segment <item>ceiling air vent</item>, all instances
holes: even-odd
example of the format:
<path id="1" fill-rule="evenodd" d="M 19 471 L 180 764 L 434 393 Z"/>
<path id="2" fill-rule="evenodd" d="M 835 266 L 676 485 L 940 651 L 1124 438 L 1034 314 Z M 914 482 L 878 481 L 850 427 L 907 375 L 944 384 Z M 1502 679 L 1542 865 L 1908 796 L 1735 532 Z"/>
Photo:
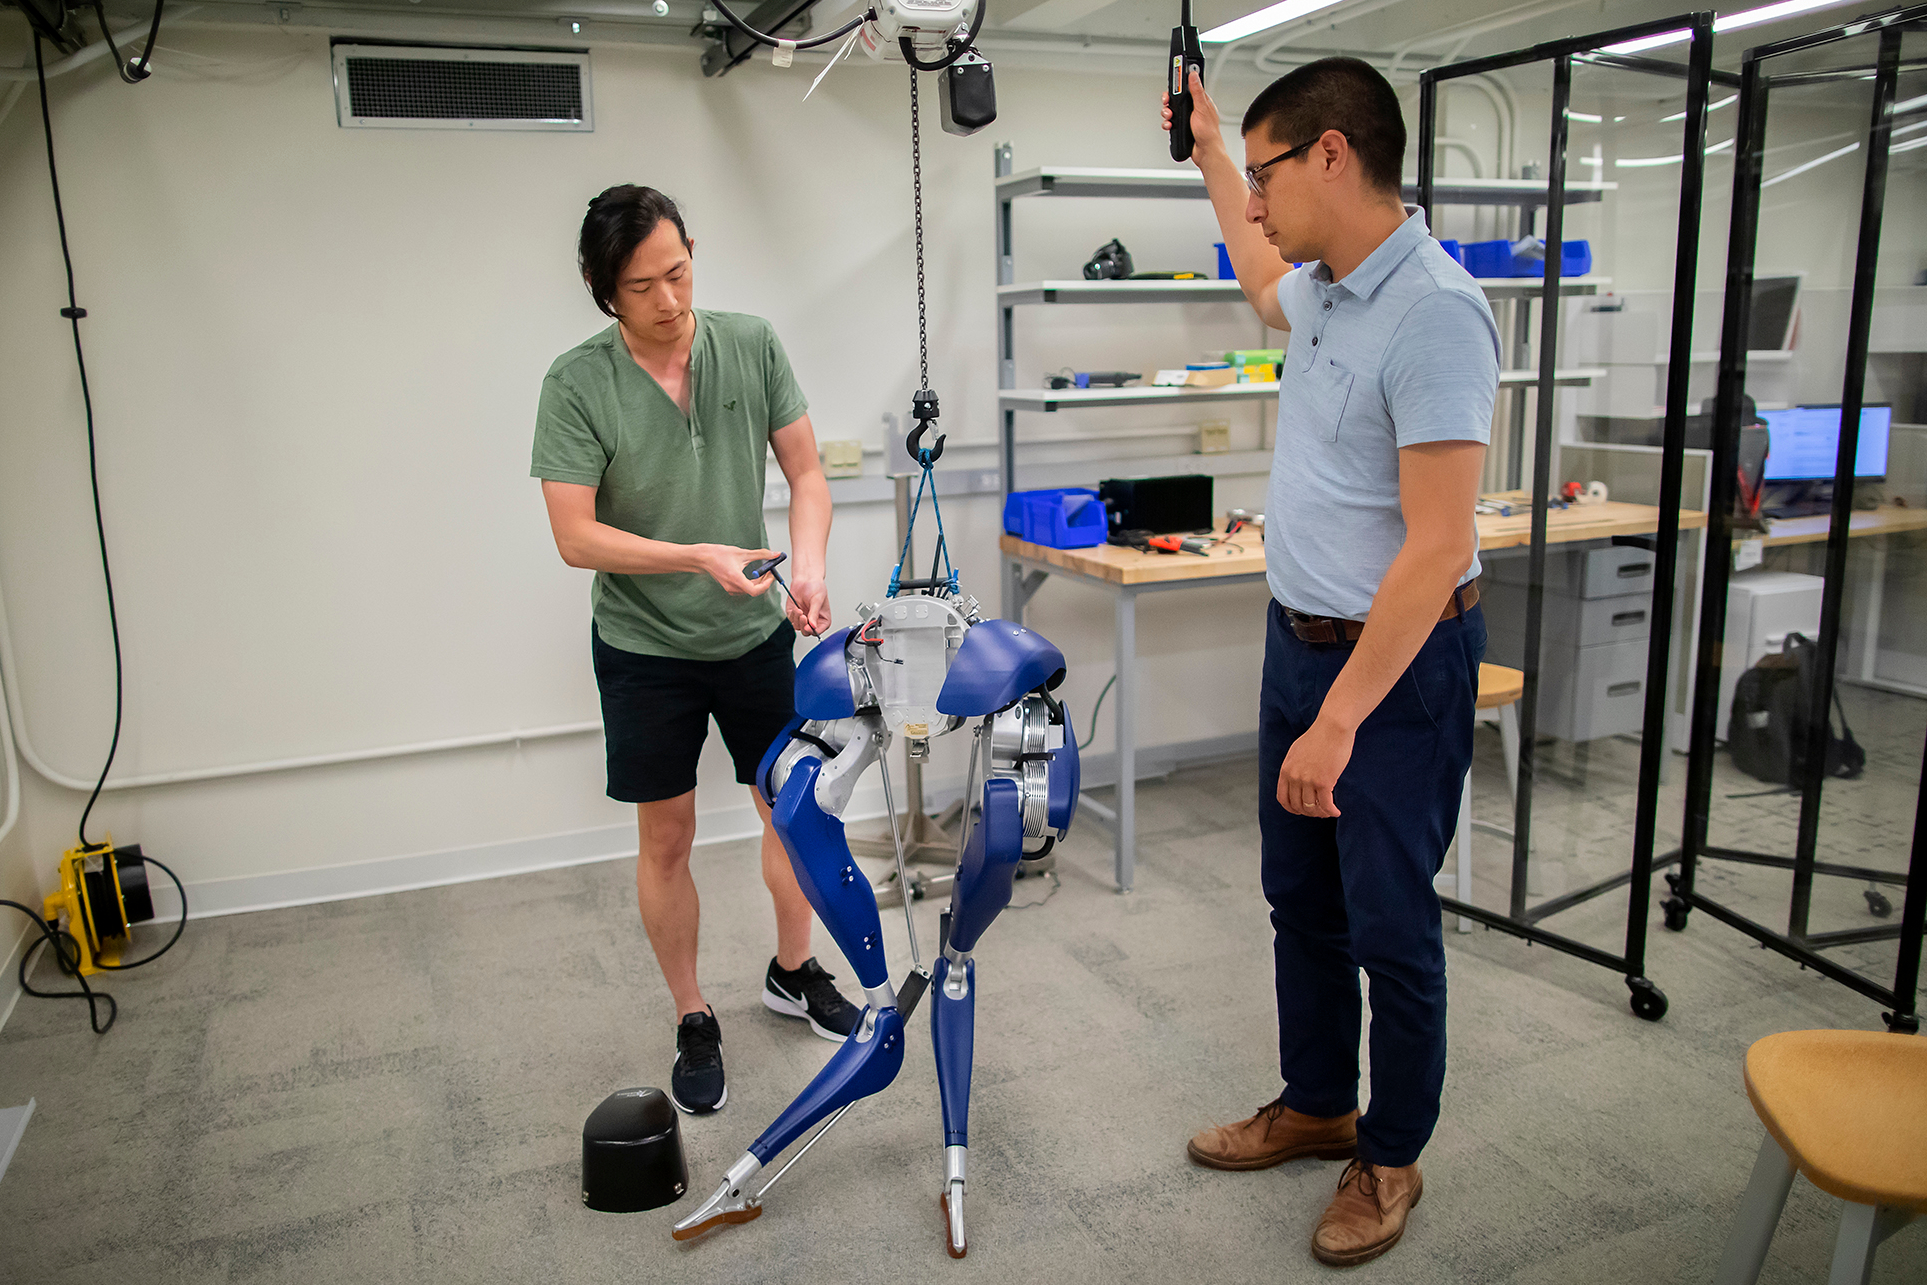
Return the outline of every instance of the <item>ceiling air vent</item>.
<path id="1" fill-rule="evenodd" d="M 333 72 L 339 124 L 348 127 L 590 131 L 593 127 L 589 59 L 587 52 L 461 48 L 440 46 L 333 44 Z"/>

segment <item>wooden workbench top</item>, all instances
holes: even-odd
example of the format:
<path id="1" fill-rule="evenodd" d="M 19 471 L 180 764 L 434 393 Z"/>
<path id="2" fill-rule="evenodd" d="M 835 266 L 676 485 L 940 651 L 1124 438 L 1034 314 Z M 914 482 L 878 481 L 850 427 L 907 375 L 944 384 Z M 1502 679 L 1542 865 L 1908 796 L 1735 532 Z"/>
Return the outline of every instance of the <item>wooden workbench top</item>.
<path id="1" fill-rule="evenodd" d="M 1590 505 L 1575 505 L 1547 512 L 1548 544 L 1611 538 L 1620 535 L 1646 534 L 1657 531 L 1660 511 L 1658 507 L 1614 501 Z M 1476 518 L 1481 552 L 1529 545 L 1531 536 L 1531 515 L 1529 507 L 1510 516 L 1480 515 Z M 1704 528 L 1707 515 L 1695 510 L 1681 510 L 1680 529 Z M 1481 498 L 1507 501 L 1522 506 L 1530 504 L 1521 492 Z"/>
<path id="2" fill-rule="evenodd" d="M 1265 569 L 1262 533 L 1248 529 L 1226 544 L 1215 546 L 1209 555 L 1148 553 L 1111 544 L 1067 550 L 1028 543 L 1006 533 L 999 540 L 1005 554 L 1113 584 L 1136 584 L 1208 579 L 1262 573 Z M 1548 542 L 1554 544 L 1610 538 L 1615 535 L 1649 533 L 1657 530 L 1659 511 L 1656 507 L 1609 501 L 1598 505 L 1576 506 L 1548 513 Z M 1481 551 L 1523 546 L 1530 542 L 1530 511 L 1510 516 L 1481 515 L 1476 518 Z M 1706 515 L 1697 511 L 1681 511 L 1681 528 L 1704 527 Z"/>
<path id="3" fill-rule="evenodd" d="M 1927 509 L 1885 506 L 1872 510 L 1856 510 L 1850 515 L 1849 537 L 1877 536 L 1927 528 Z M 1772 520 L 1769 531 L 1764 537 L 1764 544 L 1769 547 L 1795 544 L 1824 542 L 1829 537 L 1830 515 L 1820 514 L 1807 517 Z M 1736 532 L 1735 539 L 1747 538 L 1754 533 Z"/>

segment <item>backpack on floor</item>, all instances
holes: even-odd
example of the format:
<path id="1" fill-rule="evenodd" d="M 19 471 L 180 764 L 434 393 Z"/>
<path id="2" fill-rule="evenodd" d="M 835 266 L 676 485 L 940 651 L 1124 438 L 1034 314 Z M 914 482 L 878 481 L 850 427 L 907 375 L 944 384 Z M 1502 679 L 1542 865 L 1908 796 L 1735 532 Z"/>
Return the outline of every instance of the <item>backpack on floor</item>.
<path id="1" fill-rule="evenodd" d="M 1808 713 L 1817 672 L 1817 645 L 1801 633 L 1788 634 L 1778 655 L 1768 655 L 1739 677 L 1734 697 L 1726 741 L 1736 766 L 1755 778 L 1772 784 L 1799 787 L 1805 784 L 1809 735 Z M 1835 735 L 1829 721 L 1826 739 L 1825 776 L 1856 778 L 1865 767 L 1866 755 L 1850 731 L 1836 687 L 1832 701 L 1839 713 L 1842 735 Z"/>

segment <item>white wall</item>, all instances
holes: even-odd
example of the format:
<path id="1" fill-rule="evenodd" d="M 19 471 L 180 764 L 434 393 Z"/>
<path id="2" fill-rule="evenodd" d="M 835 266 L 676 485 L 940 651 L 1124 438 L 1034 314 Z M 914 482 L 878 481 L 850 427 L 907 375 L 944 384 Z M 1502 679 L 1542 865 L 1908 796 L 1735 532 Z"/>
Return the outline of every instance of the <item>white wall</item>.
<path id="1" fill-rule="evenodd" d="M 102 488 L 126 649 L 127 718 L 116 775 L 168 772 L 592 720 L 598 711 L 587 657 L 588 577 L 557 560 L 526 461 L 539 379 L 554 356 L 605 325 L 576 279 L 572 245 L 585 201 L 614 181 L 651 182 L 682 200 L 698 247 L 698 304 L 771 317 L 809 394 L 819 435 L 881 441 L 881 414 L 906 408 L 915 373 L 906 72 L 850 62 L 799 105 L 815 66 L 702 79 L 691 51 L 595 48 L 593 134 L 356 130 L 336 126 L 325 35 L 185 27 L 168 32 L 163 73 L 133 89 L 101 62 L 52 83 L 53 112 L 99 429 Z M 0 126 L 0 371 L 0 570 L 16 651 L 16 684 L 34 747 L 59 772 L 91 778 L 106 747 L 112 707 L 111 660 L 87 494 L 83 425 L 37 111 L 30 93 Z M 602 797 L 600 737 L 590 736 L 108 794 L 93 823 L 170 861 L 192 884 L 627 825 L 632 811 Z M 925 125 L 932 374 L 958 447 L 994 438 L 993 144 L 1013 140 L 1018 163 L 1167 165 L 1151 69 L 1138 78 L 999 68 L 1000 123 L 964 141 Z M 1252 730 L 1264 592 L 1251 586 L 1154 598 L 1143 611 L 1146 743 Z M 1022 384 L 1057 366 L 1144 369 L 1259 338 L 1260 326 L 1234 308 L 1022 317 Z M 1092 248 L 1118 234 L 1146 267 L 1209 267 L 1215 233 L 1206 204 L 1062 202 L 1020 211 L 1019 275 L 1074 276 Z M 0 852 L 0 894 L 30 900 L 70 837 L 83 797 L 28 775 L 24 824 Z M 1071 656 L 1070 699 L 1084 712 L 1111 672 L 1109 600 L 1053 585 L 1031 618 Z M 840 511 L 830 549 L 838 618 L 881 590 L 892 556 L 888 505 Z M 995 500 L 954 501 L 948 515 L 969 588 L 994 604 Z M 742 826 L 745 801 L 713 739 L 697 801 L 712 834 Z M 1187 417 L 1149 413 L 1130 420 L 1038 416 L 1026 433 L 1169 425 Z M 1221 486 L 1224 504 L 1260 501 L 1261 477 Z M 1255 445 L 1256 415 L 1232 417 Z"/>

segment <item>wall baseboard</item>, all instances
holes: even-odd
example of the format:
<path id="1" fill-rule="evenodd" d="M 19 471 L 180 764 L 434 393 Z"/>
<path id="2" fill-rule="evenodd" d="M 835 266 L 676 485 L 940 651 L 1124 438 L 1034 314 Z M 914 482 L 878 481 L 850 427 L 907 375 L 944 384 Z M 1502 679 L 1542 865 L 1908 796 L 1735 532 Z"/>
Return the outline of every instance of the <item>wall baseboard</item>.
<path id="1" fill-rule="evenodd" d="M 633 857 L 636 831 L 624 824 L 332 866 L 192 882 L 186 885 L 193 919 L 372 896 Z M 1187 766 L 1255 754 L 1256 731 L 1139 748 L 1136 774 L 1140 779 L 1160 777 Z M 696 843 L 704 845 L 754 838 L 762 824 L 754 808 L 746 805 L 699 814 Z M 17 960 L 31 942 L 30 928 L 17 938 L 0 969 L 0 1030 L 21 996 L 16 977 Z M 1080 767 L 1085 788 L 1115 784 L 1117 769 L 1115 753 L 1084 755 Z M 880 785 L 857 789 L 843 818 L 850 823 L 884 816 Z M 936 811 L 961 795 L 961 778 L 926 778 L 926 805 Z M 179 915 L 180 900 L 171 883 L 159 879 L 151 886 L 157 921 L 166 922 Z"/>

